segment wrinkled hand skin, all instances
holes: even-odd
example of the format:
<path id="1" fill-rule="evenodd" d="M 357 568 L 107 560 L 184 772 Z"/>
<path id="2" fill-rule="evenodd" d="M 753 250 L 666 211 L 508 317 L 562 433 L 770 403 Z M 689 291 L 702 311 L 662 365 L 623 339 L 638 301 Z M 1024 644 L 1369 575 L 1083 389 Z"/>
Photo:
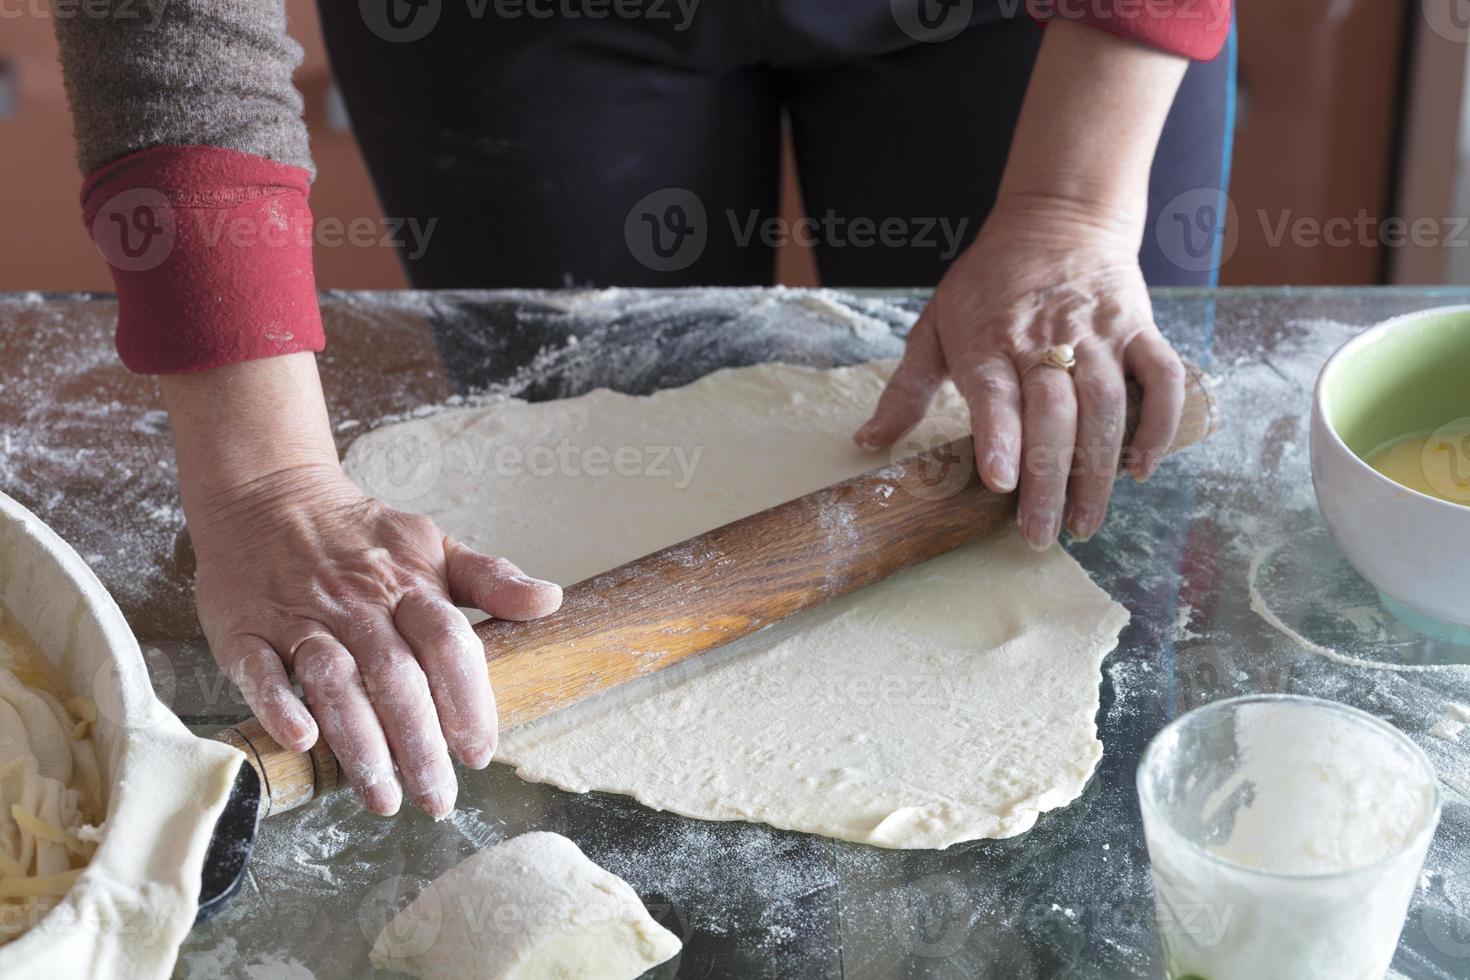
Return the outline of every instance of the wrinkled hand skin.
<path id="1" fill-rule="evenodd" d="M 978 473 L 988 489 L 1005 494 L 1019 487 L 1018 523 L 1024 538 L 1039 550 L 1051 546 L 1063 526 L 1077 539 L 1089 539 L 1103 524 L 1121 455 L 1125 470 L 1141 481 L 1152 475 L 1176 434 L 1183 404 L 1184 373 L 1181 361 L 1155 325 L 1148 293 L 1137 260 L 1139 230 L 1096 221 L 1092 216 L 1044 204 L 996 207 L 972 246 L 948 270 L 911 333 L 903 356 L 872 417 L 855 436 L 859 445 L 873 450 L 891 444 L 921 420 L 943 378 L 951 377 L 970 409 Z M 1145 391 L 1139 424 L 1131 445 L 1124 452 L 1125 376 L 1135 377 Z M 1064 342 L 1075 348 L 1076 366 L 1072 374 L 1041 363 L 1050 348 Z"/>
<path id="2" fill-rule="evenodd" d="M 529 578 L 506 559 L 481 555 L 443 535 L 430 519 L 396 510 L 363 494 L 335 465 L 315 465 L 278 472 L 209 502 L 207 513 L 190 524 L 197 558 L 197 610 L 213 653 L 269 733 L 286 747 L 303 752 L 323 736 L 367 809 L 385 815 L 398 811 L 405 790 L 414 804 L 438 819 L 452 812 L 458 790 L 450 756 L 475 769 L 486 767 L 495 751 L 497 720 L 483 649 L 457 605 L 477 608 L 502 619 L 523 620 L 546 615 L 561 605 L 560 587 Z M 305 703 L 292 690 L 290 675 L 300 680 Z"/>

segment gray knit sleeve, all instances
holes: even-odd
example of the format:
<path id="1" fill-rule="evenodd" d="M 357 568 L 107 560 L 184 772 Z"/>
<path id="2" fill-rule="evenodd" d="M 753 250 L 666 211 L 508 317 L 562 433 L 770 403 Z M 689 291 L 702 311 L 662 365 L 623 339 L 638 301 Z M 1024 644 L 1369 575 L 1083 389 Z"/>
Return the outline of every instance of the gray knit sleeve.
<path id="1" fill-rule="evenodd" d="M 240 151 L 312 170 L 301 97 L 290 78 L 303 57 L 300 46 L 287 35 L 285 0 L 52 0 L 52 10 L 83 175 L 132 152 L 158 146 L 201 145 Z"/>

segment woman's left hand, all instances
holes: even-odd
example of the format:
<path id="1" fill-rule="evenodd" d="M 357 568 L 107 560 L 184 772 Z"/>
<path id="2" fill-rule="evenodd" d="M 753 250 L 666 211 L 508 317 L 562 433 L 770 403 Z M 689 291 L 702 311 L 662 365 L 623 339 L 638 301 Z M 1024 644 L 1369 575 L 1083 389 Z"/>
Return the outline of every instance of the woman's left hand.
<path id="1" fill-rule="evenodd" d="M 1055 541 L 1063 524 L 1075 539 L 1092 537 L 1104 521 L 1121 454 L 1125 470 L 1141 481 L 1151 476 L 1174 438 L 1182 410 L 1185 376 L 1180 359 L 1158 330 L 1137 258 L 1139 230 L 1053 201 L 1002 201 L 992 211 L 974 244 L 954 261 L 910 334 L 904 354 L 871 419 L 857 433 L 858 444 L 871 449 L 889 445 L 921 420 L 944 377 L 951 377 L 969 406 L 979 475 L 994 492 L 1020 491 L 1018 522 L 1025 539 L 1040 550 Z M 1126 454 L 1122 445 L 1125 423 L 1125 374 L 1138 379 L 1144 393 L 1139 425 Z M 1072 373 L 1044 362 L 1049 351 L 1059 344 L 1072 345 L 1077 363 Z"/>

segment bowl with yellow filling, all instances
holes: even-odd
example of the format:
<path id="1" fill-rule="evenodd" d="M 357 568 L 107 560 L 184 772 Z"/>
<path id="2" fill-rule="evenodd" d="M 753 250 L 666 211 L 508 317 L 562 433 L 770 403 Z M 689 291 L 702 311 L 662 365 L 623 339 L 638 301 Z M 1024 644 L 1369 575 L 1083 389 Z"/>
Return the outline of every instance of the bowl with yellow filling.
<path id="1" fill-rule="evenodd" d="M 1354 567 L 1376 588 L 1385 607 L 1406 624 L 1439 639 L 1470 645 L 1470 310 L 1469 306 L 1430 310 L 1392 319 L 1363 332 L 1339 349 L 1324 366 L 1315 389 L 1311 436 L 1313 479 L 1320 510 L 1336 542 Z"/>

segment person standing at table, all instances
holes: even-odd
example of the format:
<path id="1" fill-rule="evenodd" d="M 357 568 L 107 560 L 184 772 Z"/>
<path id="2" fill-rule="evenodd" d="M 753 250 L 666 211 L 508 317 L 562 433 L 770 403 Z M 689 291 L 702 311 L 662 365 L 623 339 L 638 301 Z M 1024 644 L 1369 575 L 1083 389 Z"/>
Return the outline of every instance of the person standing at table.
<path id="1" fill-rule="evenodd" d="M 1019 489 L 1021 533 L 1040 548 L 1066 530 L 1083 539 L 1101 526 L 1120 454 L 1135 478 L 1150 476 L 1177 428 L 1183 396 L 1182 364 L 1154 324 L 1146 285 L 1213 283 L 1214 231 L 1199 216 L 1221 213 L 1233 79 L 1230 0 L 950 0 L 618 0 L 364 0 L 319 7 L 333 68 L 386 212 L 435 229 L 403 262 L 415 288 L 592 285 L 668 286 L 770 283 L 775 253 L 766 236 L 742 232 L 775 213 L 782 114 L 788 117 L 822 278 L 830 285 L 936 287 L 860 444 L 877 450 L 919 420 L 941 380 L 952 376 L 971 408 L 980 476 L 995 491 Z M 180 489 L 198 561 L 197 609 L 212 652 L 274 738 L 300 750 L 325 737 L 367 808 L 387 815 L 408 796 L 435 817 L 454 808 L 453 758 L 478 769 L 496 747 L 495 708 L 479 646 L 456 603 L 512 620 L 543 616 L 559 606 L 561 590 L 447 538 L 429 521 L 367 498 L 340 470 L 312 353 L 324 346 L 311 262 L 310 149 L 291 75 L 302 55 L 288 35 L 283 0 L 176 0 L 156 8 L 104 0 L 54 15 L 83 171 L 83 217 L 113 271 L 119 296 L 118 350 L 129 369 L 158 375 L 178 446 Z M 1122 447 L 1125 374 L 1145 388 L 1141 422 L 1131 447 Z M 1150 230 L 1176 218 L 1200 240 L 1171 250 Z M 862 220 L 885 232 L 862 246 L 855 231 Z"/>

